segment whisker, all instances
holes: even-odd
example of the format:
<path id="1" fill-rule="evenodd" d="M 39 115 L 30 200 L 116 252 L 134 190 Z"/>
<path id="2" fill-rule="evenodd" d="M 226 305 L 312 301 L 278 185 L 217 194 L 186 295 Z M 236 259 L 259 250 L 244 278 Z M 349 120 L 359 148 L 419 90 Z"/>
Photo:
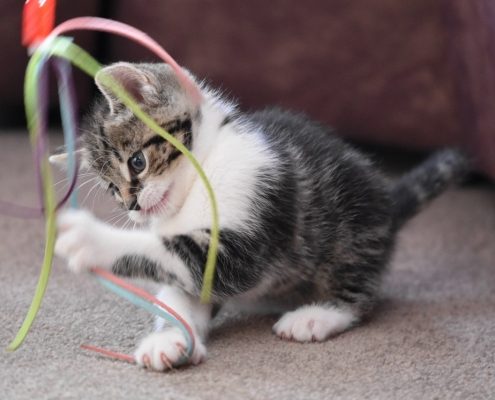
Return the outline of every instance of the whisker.
<path id="1" fill-rule="evenodd" d="M 119 218 L 120 218 L 128 212 L 126 211 L 121 211 L 121 212 L 114 215 L 107 219 L 105 222 L 109 223 L 109 224 L 114 222 Z"/>
<path id="2" fill-rule="evenodd" d="M 127 215 L 127 220 L 124 224 L 122 228 L 124 231 L 130 223 L 131 222 L 132 222 L 128 216 Z"/>
<path id="3" fill-rule="evenodd" d="M 117 225 L 120 223 L 121 223 L 122 220 L 128 216 L 125 214 L 123 214 L 120 218 L 113 222 L 115 223 L 112 224 Z"/>
<path id="4" fill-rule="evenodd" d="M 93 182 L 98 179 L 98 177 L 94 177 L 94 178 L 89 179 L 85 181 L 78 185 L 78 189 L 81 189 L 89 183 Z M 100 183 L 99 181 L 98 184 Z"/>
<path id="5" fill-rule="evenodd" d="M 85 204 L 86 201 L 90 195 L 94 190 L 95 188 L 99 187 L 100 183 L 98 182 L 96 182 L 90 189 L 84 198 L 81 202 L 81 204 Z"/>

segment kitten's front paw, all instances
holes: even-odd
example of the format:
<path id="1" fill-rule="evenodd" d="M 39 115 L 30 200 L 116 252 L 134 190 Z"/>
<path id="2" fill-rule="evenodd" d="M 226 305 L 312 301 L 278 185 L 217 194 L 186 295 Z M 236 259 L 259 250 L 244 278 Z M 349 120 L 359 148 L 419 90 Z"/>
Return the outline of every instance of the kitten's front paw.
<path id="1" fill-rule="evenodd" d="M 105 239 L 105 226 L 88 212 L 83 210 L 68 210 L 60 214 L 57 220 L 58 228 L 58 236 L 55 247 L 55 254 L 67 260 L 69 269 L 75 272 L 85 271 L 94 266 L 101 265 L 105 262 L 105 254 L 106 250 L 104 245 Z"/>
<path id="2" fill-rule="evenodd" d="M 187 357 L 186 350 L 186 341 L 182 332 L 177 327 L 170 327 L 163 331 L 152 333 L 145 338 L 138 347 L 134 355 L 138 365 L 158 371 L 163 371 L 174 368 L 182 357 Z M 197 365 L 206 357 L 206 348 L 196 336 L 194 353 L 188 362 Z"/>

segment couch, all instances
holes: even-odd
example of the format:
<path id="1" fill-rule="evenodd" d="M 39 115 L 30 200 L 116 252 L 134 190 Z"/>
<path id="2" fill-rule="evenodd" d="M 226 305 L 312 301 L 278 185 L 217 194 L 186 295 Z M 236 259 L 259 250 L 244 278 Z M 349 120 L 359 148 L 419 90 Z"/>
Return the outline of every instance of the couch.
<path id="1" fill-rule="evenodd" d="M 359 142 L 382 144 L 410 149 L 427 150 L 447 146 L 459 146 L 474 154 L 480 170 L 495 179 L 495 22 L 495 2 L 488 0 L 416 0 L 410 3 L 391 0 L 309 0 L 301 1 L 227 0 L 117 0 L 101 2 L 95 0 L 82 2 L 59 1 L 58 20 L 77 15 L 102 15 L 131 24 L 147 32 L 165 47 L 181 64 L 238 99 L 243 108 L 250 109 L 275 104 L 302 111 L 338 129 L 343 135 Z M 12 64 L 4 64 L 0 82 L 4 95 L 0 101 L 4 111 L 22 105 L 22 76 L 26 58 L 17 38 L 20 9 L 19 2 L 2 1 L 13 5 L 0 17 L 0 37 L 9 39 L 4 49 L 5 59 L 12 60 Z M 85 32 L 75 38 L 104 62 L 120 60 L 151 61 L 155 58 L 145 50 L 123 39 Z M 88 79 L 78 74 L 79 95 L 82 109 L 87 106 L 93 87 Z"/>

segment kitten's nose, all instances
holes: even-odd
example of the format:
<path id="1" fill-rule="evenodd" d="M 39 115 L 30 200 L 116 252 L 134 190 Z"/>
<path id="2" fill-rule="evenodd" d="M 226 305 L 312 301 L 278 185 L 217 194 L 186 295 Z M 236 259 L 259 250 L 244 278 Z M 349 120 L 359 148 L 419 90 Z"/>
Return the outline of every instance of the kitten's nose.
<path id="1" fill-rule="evenodd" d="M 140 211 L 141 209 L 140 205 L 138 203 L 137 199 L 134 199 L 130 205 L 129 204 L 128 210 Z"/>

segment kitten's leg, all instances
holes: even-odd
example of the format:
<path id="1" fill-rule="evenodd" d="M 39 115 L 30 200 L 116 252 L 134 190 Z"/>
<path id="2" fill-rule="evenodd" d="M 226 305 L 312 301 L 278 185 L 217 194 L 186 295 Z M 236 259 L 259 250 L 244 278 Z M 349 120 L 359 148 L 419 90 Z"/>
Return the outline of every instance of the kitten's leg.
<path id="1" fill-rule="evenodd" d="M 303 306 L 293 311 L 285 313 L 273 327 L 273 331 L 280 337 L 284 339 L 294 340 L 299 342 L 318 341 L 324 341 L 329 337 L 340 333 L 348 329 L 354 324 L 358 322 L 358 318 L 354 312 L 348 309 L 329 304 L 316 304 Z"/>
<path id="2" fill-rule="evenodd" d="M 156 331 L 143 339 L 135 352 L 135 358 L 138 364 L 158 371 L 161 371 L 169 369 L 178 362 L 181 356 L 185 354 L 186 342 L 183 332 L 178 328 L 174 326 L 170 326 L 166 321 L 161 318 L 157 318 L 155 325 Z M 211 310 L 211 306 L 203 304 L 201 304 L 179 288 L 171 286 L 164 286 L 157 296 L 158 299 L 164 302 L 175 310 L 186 320 L 193 330 L 195 345 L 194 351 L 190 361 L 194 364 L 200 363 L 206 355 L 206 349 L 204 344 L 207 334 Z"/>
<path id="3" fill-rule="evenodd" d="M 162 240 L 159 236 L 148 231 L 128 231 L 112 227 L 99 221 L 88 212 L 81 210 L 75 211 L 71 210 L 61 214 L 58 219 L 58 236 L 54 252 L 67 260 L 69 269 L 75 272 L 85 271 L 92 267 L 100 267 L 124 276 L 149 278 L 159 282 L 173 282 L 192 294 L 199 289 L 197 284 L 181 259 L 167 250 Z"/>
<path id="4" fill-rule="evenodd" d="M 56 254 L 67 259 L 69 268 L 76 272 L 87 270 L 94 266 L 102 267 L 121 275 L 132 277 L 146 277 L 162 283 L 170 283 L 181 288 L 186 292 L 199 297 L 201 289 L 204 269 L 207 260 L 210 235 L 208 229 L 200 229 L 184 234 L 164 236 L 148 231 L 128 231 L 112 227 L 99 221 L 86 211 L 68 211 L 59 216 L 59 233 L 55 249 Z M 260 247 L 259 243 L 247 235 L 229 230 L 220 230 L 220 243 L 215 272 L 216 276 L 212 294 L 219 299 L 225 299 L 247 291 L 257 286 L 263 277 L 263 264 L 259 262 L 258 252 Z"/>
<path id="5" fill-rule="evenodd" d="M 195 293 L 199 291 L 200 281 L 194 279 L 183 261 L 176 255 L 168 251 L 161 238 L 155 234 L 145 231 L 127 231 L 111 227 L 99 221 L 86 211 L 70 211 L 59 215 L 59 235 L 56 246 L 56 254 L 68 259 L 69 268 L 77 272 L 86 270 L 93 266 L 98 266 L 112 271 L 118 274 L 133 277 L 147 277 L 159 282 L 172 283 L 176 286 L 165 286 L 158 296 L 173 308 L 186 320 L 193 330 L 195 342 L 195 350 L 189 362 L 197 364 L 206 356 L 205 341 L 211 306 L 199 304 L 199 299 L 187 293 Z M 137 363 L 157 370 L 163 370 L 169 368 L 177 362 L 186 347 L 185 336 L 178 328 L 164 325 L 163 321 L 157 324 L 158 331 L 150 335 L 142 341 L 135 354 Z"/>

